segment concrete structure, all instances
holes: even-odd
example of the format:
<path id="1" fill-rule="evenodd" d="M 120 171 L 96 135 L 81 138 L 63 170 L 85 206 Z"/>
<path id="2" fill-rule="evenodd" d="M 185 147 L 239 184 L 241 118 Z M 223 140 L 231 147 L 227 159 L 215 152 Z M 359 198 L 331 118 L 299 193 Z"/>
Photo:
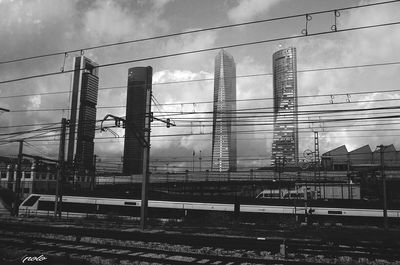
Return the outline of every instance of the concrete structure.
<path id="1" fill-rule="evenodd" d="M 20 193 L 22 198 L 26 198 L 30 194 L 34 193 L 55 194 L 56 185 L 57 167 L 56 163 L 48 163 L 39 159 L 39 157 L 36 159 L 23 159 L 21 167 L 21 178 Z M 17 167 L 18 159 L 5 157 L 0 157 L 0 187 L 14 191 L 17 174 Z M 84 189 L 88 189 L 91 181 L 90 176 L 84 176 L 76 180 L 75 187 Z M 65 184 L 63 188 L 71 189 L 71 184 Z"/>
<path id="2" fill-rule="evenodd" d="M 146 89 L 151 89 L 152 83 L 152 67 L 148 66 L 149 67 L 136 67 L 128 69 L 128 81 L 127 94 L 125 136 L 123 166 L 123 173 L 127 175 L 138 174 L 142 174 L 143 170 L 143 144 L 145 123 L 146 107 Z"/>
<path id="3" fill-rule="evenodd" d="M 272 148 L 271 163 L 272 166 L 278 164 L 282 166 L 289 167 L 297 166 L 298 160 L 298 117 L 297 80 L 296 49 L 293 47 L 278 51 L 273 54 L 273 86 L 274 108 L 274 128 Z"/>
<path id="4" fill-rule="evenodd" d="M 57 169 L 55 164 L 51 164 L 45 163 L 41 161 L 31 161 L 27 159 L 23 159 L 21 167 L 21 178 L 20 193 L 23 198 L 27 197 L 30 193 L 45 193 L 54 192 L 55 190 L 56 171 Z M 0 157 L 0 187 L 2 187 L 14 191 L 17 174 L 17 167 L 18 159 L 8 158 L 4 157 Z M 53 183 L 48 182 L 49 180 L 53 180 Z"/>
<path id="5" fill-rule="evenodd" d="M 361 199 L 360 184 L 346 183 L 323 183 L 322 185 L 318 183 L 296 183 L 294 189 L 285 188 L 279 189 L 266 189 L 259 193 L 256 198 L 259 199 L 314 199 L 322 198 L 323 199 Z"/>
<path id="6" fill-rule="evenodd" d="M 211 171 L 237 171 L 237 153 L 236 130 L 236 65 L 233 57 L 229 53 L 222 49 L 215 58 L 214 94 L 213 119 L 212 148 L 212 160 Z"/>
<path id="7" fill-rule="evenodd" d="M 69 165 L 73 165 L 79 177 L 83 177 L 89 175 L 93 172 L 94 143 L 96 120 L 96 109 L 98 94 L 98 87 L 99 81 L 97 64 L 83 56 L 74 58 L 73 66 L 74 71 L 73 80 L 73 86 L 71 100 L 71 112 L 69 130 L 67 161 Z M 75 141 L 75 134 L 76 133 L 77 138 Z"/>

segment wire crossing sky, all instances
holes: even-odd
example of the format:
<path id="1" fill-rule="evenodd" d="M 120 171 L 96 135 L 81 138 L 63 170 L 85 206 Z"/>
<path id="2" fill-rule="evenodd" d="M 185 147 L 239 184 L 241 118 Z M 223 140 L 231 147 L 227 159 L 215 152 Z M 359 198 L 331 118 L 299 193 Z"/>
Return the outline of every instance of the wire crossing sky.
<path id="1" fill-rule="evenodd" d="M 0 1 L 0 18 L 2 46 L 0 53 L 0 107 L 11 110 L 0 115 L 0 155 L 15 155 L 18 149 L 15 141 L 24 138 L 33 154 L 57 157 L 60 122 L 63 117 L 69 118 L 72 58 L 83 54 L 100 65 L 99 73 L 100 89 L 97 116 L 99 121 L 107 114 L 125 116 L 127 72 L 130 67 L 151 65 L 153 69 L 154 116 L 162 118 L 170 117 L 178 126 L 168 129 L 162 124 L 155 121 L 152 126 L 152 157 L 166 157 L 173 161 L 175 157 L 188 156 L 201 150 L 204 157 L 210 156 L 210 152 L 214 58 L 221 48 L 227 49 L 237 64 L 237 99 L 238 131 L 238 166 L 246 169 L 267 165 L 270 156 L 272 137 L 272 54 L 279 49 L 292 46 L 297 48 L 300 142 L 300 152 L 313 147 L 313 130 L 319 130 L 321 153 L 346 143 L 350 151 L 363 145 L 393 144 L 400 150 L 398 117 L 400 72 L 400 1 L 370 1 L 348 0 L 326 1 L 295 0 L 183 1 L 174 0 L 124 1 L 48 0 L 40 1 Z M 114 128 L 113 133 L 96 131 L 95 153 L 107 164 L 107 159 L 116 161 L 122 156 L 124 129 Z M 176 168 L 186 168 L 186 162 L 175 160 Z"/>

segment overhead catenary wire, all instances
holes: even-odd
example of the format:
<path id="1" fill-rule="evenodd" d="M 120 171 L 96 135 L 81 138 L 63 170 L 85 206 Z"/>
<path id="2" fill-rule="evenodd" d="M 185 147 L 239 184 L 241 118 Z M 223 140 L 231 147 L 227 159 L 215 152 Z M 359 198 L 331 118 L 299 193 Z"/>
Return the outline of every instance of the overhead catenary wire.
<path id="1" fill-rule="evenodd" d="M 368 111 L 396 110 L 400 108 L 399 104 L 394 106 L 376 107 L 366 108 L 362 109 L 358 108 L 332 109 L 324 110 L 306 110 L 298 112 L 297 116 L 309 115 L 328 115 L 342 113 L 347 113 L 351 112 L 365 115 L 372 115 Z M 240 114 L 242 116 L 238 116 L 234 119 L 263 118 L 272 118 L 275 114 L 271 111 L 262 111 L 270 108 L 268 107 L 262 107 L 260 108 L 253 108 L 241 109 L 237 110 L 236 114 Z M 27 133 L 31 133 L 36 131 L 49 130 L 58 130 L 57 125 L 60 123 L 43 123 L 49 126 L 33 130 L 21 131 L 0 134 L 1 135 L 15 135 Z M 361 117 L 352 118 L 352 120 L 360 120 L 369 119 L 376 118 L 374 119 L 396 118 L 396 115 L 385 116 Z M 298 120 L 302 123 L 314 123 L 329 122 L 329 120 L 324 120 L 319 117 L 317 117 L 311 120 Z M 211 121 L 211 117 L 207 118 L 203 117 L 197 120 L 199 122 L 206 122 Z M 347 121 L 344 119 L 337 119 L 331 121 Z M 26 124 L 20 126 L 34 126 L 35 124 L 30 125 Z M 205 113 L 212 114 L 212 112 L 202 112 L 201 114 Z M 384 112 L 387 114 L 393 114 L 393 112 Z M 102 122 L 102 120 L 97 120 L 96 123 Z M 384 114 L 378 112 L 374 115 Z M 188 119 L 187 122 L 196 121 Z M 324 105 L 332 105 L 328 103 L 324 103 Z M 368 112 L 366 113 L 359 113 L 361 112 Z M 195 114 L 199 114 L 201 113 L 192 113 Z M 374 102 L 378 100 L 374 100 Z M 243 116 L 248 115 L 250 116 Z"/>
<path id="2" fill-rule="evenodd" d="M 391 2 L 395 2 L 397 1 L 393 1 Z M 312 34 L 308 35 L 309 36 Z M 395 63 L 398 64 L 400 63 Z M 368 67 L 370 66 L 365 66 Z M 399 23 L 400 23 L 400 22 L 399 21 Z M 390 64 L 389 63 L 389 65 L 390 65 Z M 104 65 L 103 64 L 103 66 L 104 66 Z M 344 67 L 344 69 L 345 69 L 345 68 Z M 393 114 L 393 116 L 394 116 L 394 115 Z M 243 125 L 242 124 L 242 126 L 243 126 Z"/>
<path id="3" fill-rule="evenodd" d="M 362 109 L 337 109 L 333 110 L 315 111 L 300 111 L 298 115 L 300 116 L 303 115 L 317 115 L 332 114 L 336 114 L 341 112 L 345 113 L 346 112 L 359 112 L 383 110 L 395 110 L 399 108 L 399 106 L 387 106 L 385 107 L 381 107 Z M 255 118 L 264 117 L 272 117 L 272 112 L 258 111 L 256 112 L 252 112 L 248 114 Z M 58 125 L 58 121 L 53 123 L 33 124 L 27 124 L 12 126 L 6 126 L 0 128 L 24 127 L 30 126 L 47 125 Z M 197 118 L 196 119 L 197 122 L 206 122 L 206 120 L 203 116 L 201 119 Z M 182 119 L 186 119 L 187 122 L 194 121 L 196 120 L 185 118 L 177 118 L 177 117 L 173 119 L 177 119 L 176 120 Z M 237 119 L 245 119 L 249 117 L 247 116 L 239 116 L 238 115 Z M 363 113 L 363 115 L 370 115 L 370 113 Z M 101 120 L 96 121 L 100 123 Z M 208 118 L 209 121 L 212 118 Z M 32 130 L 28 131 L 32 133 Z M 264 115 L 266 114 L 271 114 L 269 115 Z M 315 122 L 320 122 L 319 120 Z M 261 108 L 259 109 L 263 109 L 265 108 Z M 245 114 L 247 115 L 247 113 L 243 113 Z M 17 132 L 15 133 L 19 133 L 21 132 Z M 360 114 L 357 115 L 361 115 L 361 112 Z"/>
<path id="4" fill-rule="evenodd" d="M 325 71 L 342 70 L 362 68 L 375 67 L 389 66 L 394 65 L 400 65 L 400 61 L 393 61 L 391 62 L 385 62 L 364 64 L 341 66 L 336 66 L 320 68 L 303 69 L 297 70 L 297 73 L 304 73 L 320 71 Z M 391 89 L 389 90 L 375 90 L 374 92 L 368 91 L 353 92 L 341 93 L 337 93 L 314 95 L 301 95 L 297 98 L 321 97 L 330 96 L 335 96 L 358 95 L 374 93 L 383 93 L 398 92 L 400 89 Z M 45 92 L 37 93 L 32 93 L 16 95 L 12 95 L 0 96 L 0 99 L 4 99 L 24 97 L 54 95 L 72 93 L 69 89 L 68 91 Z M 157 82 L 152 84 L 152 86 L 158 86 L 176 84 L 207 81 L 214 81 L 214 78 L 206 78 L 202 79 L 198 79 L 186 80 L 163 82 Z M 274 73 L 269 72 L 267 73 L 258 73 L 254 74 L 238 75 L 234 77 L 227 76 L 224 78 L 245 78 L 265 76 L 272 76 Z M 176 105 L 187 104 L 208 104 L 213 102 L 211 101 L 199 101 L 195 102 L 188 102 L 166 103 L 159 103 L 160 106 Z M 101 87 L 97 90 L 102 91 L 116 89 L 127 88 L 127 84 L 122 86 L 117 86 Z M 260 99 L 253 99 L 256 100 L 271 100 L 274 98 L 262 98 Z M 238 102 L 242 101 L 251 100 L 249 99 L 240 99 L 242 100 L 237 100 Z"/>
<path id="5" fill-rule="evenodd" d="M 304 111 L 300 111 L 296 116 L 309 115 L 321 115 L 342 113 L 355 112 L 377 111 L 386 110 L 399 110 L 400 106 L 396 105 L 396 106 L 377 107 L 362 109 L 336 109 L 332 110 Z M 269 108 L 252 108 L 245 110 L 249 110 L 252 112 L 238 112 L 242 114 L 251 115 L 249 116 L 239 116 L 235 119 L 252 118 L 273 118 L 273 112 L 265 111 L 259 111 L 255 112 L 251 110 L 263 110 Z M 12 135 L 18 135 L 26 133 L 31 133 L 36 131 L 49 130 L 56 130 L 59 128 L 53 127 L 58 125 L 58 123 L 46 123 L 50 125 L 45 127 L 33 130 L 23 131 L 19 131 L 7 133 L 0 134 L 0 136 L 5 135 L 9 136 Z M 392 118 L 396 118 L 397 115 L 385 115 L 387 116 L 363 117 L 359 117 L 350 119 L 353 121 L 360 120 Z M 335 121 L 349 121 L 346 119 L 324 120 L 322 119 L 315 119 L 313 120 L 299 120 L 300 123 L 319 123 Z M 199 122 L 211 122 L 211 117 L 206 120 L 203 116 L 202 120 L 197 120 Z M 257 114 L 267 114 L 269 115 L 258 116 L 254 116 Z M 95 121 L 98 123 L 102 122 L 102 120 Z M 189 120 L 186 122 L 191 122 L 196 120 Z M 212 112 L 207 112 L 208 114 L 212 114 Z M 361 113 L 364 114 L 371 114 L 369 113 Z M 28 126 L 27 124 L 22 126 Z M 375 113 L 378 114 L 383 114 L 381 113 Z M 253 125 L 251 124 L 245 124 L 248 125 Z M 390 114 L 393 112 L 388 112 Z M 258 123 L 254 123 L 254 125 Z M 182 124 L 179 126 L 183 126 Z M 78 123 L 75 124 L 78 125 Z"/>
<path id="6" fill-rule="evenodd" d="M 315 33 L 311 33 L 304 35 L 294 35 L 290 36 L 271 39 L 249 42 L 240 43 L 209 48 L 195 50 L 161 55 L 148 57 L 137 59 L 120 61 L 116 62 L 108 63 L 96 66 L 96 68 L 103 68 L 132 63 L 175 57 L 185 55 L 194 54 L 218 50 L 232 48 L 261 44 L 272 42 L 281 41 L 300 38 L 311 37 L 344 32 L 349 32 L 358 30 L 362 30 L 390 26 L 399 25 L 400 21 L 395 21 L 397 22 L 384 23 L 366 26 L 362 26 L 343 29 L 339 29 L 335 31 L 327 31 Z M 0 85 L 3 84 L 22 81 L 37 78 L 47 77 L 69 73 L 76 71 L 77 70 L 67 70 L 59 72 L 52 72 L 35 75 L 32 75 L 23 77 L 0 81 Z"/>
<path id="7" fill-rule="evenodd" d="M 382 2 L 370 3 L 361 5 L 345 7 L 320 11 L 299 14 L 279 17 L 267 19 L 257 20 L 239 23 L 225 25 L 200 29 L 192 30 L 181 32 L 162 35 L 144 38 L 118 42 L 93 46 L 84 47 L 76 49 L 67 50 L 39 55 L 33 56 L 0 61 L 0 64 L 5 64 L 35 59 L 60 55 L 64 55 L 65 57 L 70 53 L 80 52 L 85 51 L 97 49 L 123 45 L 127 44 L 140 42 L 165 38 L 202 32 L 229 28 L 242 26 L 263 23 L 282 20 L 288 19 L 299 18 L 310 15 L 314 15 L 335 12 L 369 7 L 395 3 L 400 1 L 398 0 L 391 0 Z"/>
<path id="8" fill-rule="evenodd" d="M 151 136 L 155 138 L 158 137 L 174 137 L 197 136 L 204 136 L 211 135 L 212 132 L 197 133 L 199 134 L 191 133 L 187 133 L 165 134 L 156 134 Z M 325 127 L 323 132 L 327 133 L 340 132 L 350 133 L 351 132 L 381 132 L 383 129 L 354 129 L 336 130 L 338 129 L 333 130 L 329 130 Z M 236 134 L 255 134 L 264 132 L 265 134 L 266 132 L 270 133 L 274 131 L 271 129 L 258 129 L 256 130 L 240 130 L 236 131 Z M 48 141 L 59 141 L 52 138 L 59 136 L 59 134 L 53 134 L 55 135 L 43 136 L 38 136 L 30 140 L 31 141 L 47 142 Z M 102 139 L 122 139 L 124 138 L 106 137 L 96 137 L 95 141 Z M 310 132 L 313 131 L 309 128 L 299 128 L 299 133 L 306 132 Z M 7 143 L 15 142 L 22 139 L 9 140 L 4 140 L 0 139 L 0 143 L 9 142 Z M 385 129 L 385 131 L 400 131 L 400 128 L 391 128 L 389 129 Z M 135 137 L 131 139 L 136 139 Z M 26 139 L 28 138 L 21 138 Z"/>
<path id="9" fill-rule="evenodd" d="M 395 101 L 399 101 L 400 98 L 391 98 L 389 99 L 383 99 L 365 100 L 361 100 L 355 101 L 355 100 L 348 102 L 349 101 L 326 103 L 322 103 L 308 104 L 298 105 L 298 107 L 307 107 L 324 106 L 324 105 L 328 106 L 347 104 L 363 103 L 367 103 Z M 173 111 L 153 112 L 163 116 L 176 116 L 192 114 L 209 114 L 214 112 L 210 111 L 192 111 L 188 112 L 178 111 Z M 26 109 L 12 110 L 13 113 L 36 112 L 46 112 L 61 111 L 72 110 L 69 108 L 43 108 L 41 109 Z M 112 106 L 97 106 L 96 109 L 113 109 L 126 108 L 126 105 L 116 105 Z M 235 112 L 243 111 L 252 110 L 250 109 L 240 109 Z M 259 108 L 260 109 L 273 109 L 272 105 L 271 107 Z"/>

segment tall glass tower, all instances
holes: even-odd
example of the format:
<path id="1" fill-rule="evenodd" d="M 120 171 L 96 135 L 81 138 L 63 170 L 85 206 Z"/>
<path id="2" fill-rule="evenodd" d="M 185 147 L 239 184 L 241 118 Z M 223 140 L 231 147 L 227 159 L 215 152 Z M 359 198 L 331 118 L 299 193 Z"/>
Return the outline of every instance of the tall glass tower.
<path id="1" fill-rule="evenodd" d="M 96 108 L 98 96 L 98 87 L 99 81 L 98 64 L 83 56 L 74 57 L 73 68 L 74 66 L 73 79 L 73 86 L 71 100 L 71 108 L 68 147 L 67 160 L 70 165 L 74 164 L 80 175 L 85 175 L 94 170 L 94 145 L 96 118 Z"/>
<path id="2" fill-rule="evenodd" d="M 233 57 L 228 52 L 221 50 L 215 58 L 214 94 L 213 118 L 212 161 L 212 165 L 211 170 L 220 172 L 225 171 L 236 171 L 237 167 L 236 133 L 236 66 Z"/>
<path id="3" fill-rule="evenodd" d="M 296 49 L 293 46 L 276 52 L 273 55 L 273 86 L 274 108 L 274 128 L 272 150 L 271 165 L 274 166 L 278 163 L 280 166 L 284 165 L 288 167 L 297 165 L 298 159 L 298 110 L 297 87 Z"/>

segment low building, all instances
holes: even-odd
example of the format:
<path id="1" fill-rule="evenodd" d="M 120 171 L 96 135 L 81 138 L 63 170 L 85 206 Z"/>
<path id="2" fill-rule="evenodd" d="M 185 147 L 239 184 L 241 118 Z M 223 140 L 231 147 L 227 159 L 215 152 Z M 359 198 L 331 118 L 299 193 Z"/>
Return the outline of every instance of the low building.
<path id="1" fill-rule="evenodd" d="M 342 145 L 334 149 L 323 154 L 322 153 L 321 160 L 321 165 L 324 170 L 329 170 L 336 171 L 347 170 L 348 166 L 348 153 L 349 153 L 346 146 Z"/>
<path id="2" fill-rule="evenodd" d="M 377 148 L 374 152 L 369 145 L 362 146 L 349 152 L 346 146 L 342 145 L 325 153 L 321 157 L 321 165 L 323 170 L 330 171 L 343 171 L 357 169 L 375 169 L 380 167 L 381 163 L 381 151 Z M 393 144 L 392 145 L 384 146 L 382 154 L 383 161 L 386 168 L 400 168 L 400 151 L 397 151 Z"/>
<path id="3" fill-rule="evenodd" d="M 55 194 L 57 175 L 57 163 L 49 163 L 42 160 L 38 157 L 37 159 L 23 159 L 21 166 L 21 181 L 19 193 L 20 193 L 22 198 L 24 198 L 33 193 L 51 194 Z M 0 157 L 0 187 L 6 188 L 15 192 L 15 188 L 17 176 L 17 167 L 18 159 L 16 158 Z M 92 176 L 78 176 L 75 174 L 70 174 L 66 173 L 66 175 L 72 175 L 66 178 L 69 187 L 82 188 L 88 189 L 92 180 Z"/>

